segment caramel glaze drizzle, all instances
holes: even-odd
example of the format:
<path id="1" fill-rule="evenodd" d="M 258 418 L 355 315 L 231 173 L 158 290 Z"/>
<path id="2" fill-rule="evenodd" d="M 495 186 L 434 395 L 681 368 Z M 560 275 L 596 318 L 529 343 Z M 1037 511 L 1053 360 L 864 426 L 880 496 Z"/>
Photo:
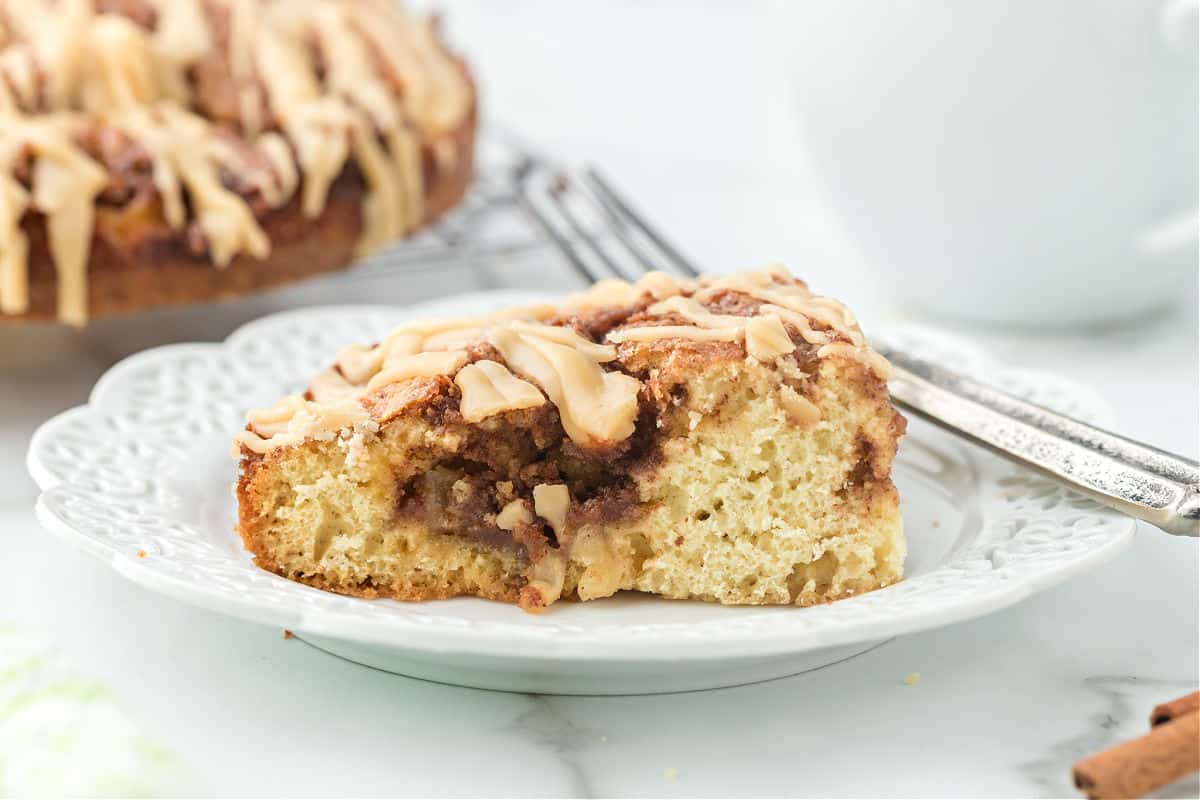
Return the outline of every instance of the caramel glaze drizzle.
<path id="1" fill-rule="evenodd" d="M 451 376 L 461 393 L 460 412 L 471 424 L 507 411 L 554 403 L 566 434 L 581 447 L 595 447 L 627 438 L 634 430 L 640 381 L 604 365 L 615 360 L 622 343 L 677 339 L 742 343 L 749 358 L 769 365 L 797 348 L 788 326 L 822 358 L 852 359 L 885 380 L 890 365 L 867 345 L 854 317 L 839 302 L 815 295 L 779 266 L 765 271 L 681 282 L 661 273 L 651 273 L 636 284 L 608 281 L 567 299 L 566 314 L 649 303 L 645 312 L 671 321 L 681 318 L 691 324 L 626 325 L 609 332 L 602 343 L 593 342 L 567 327 L 545 323 L 559 311 L 549 306 L 512 309 L 489 316 L 414 322 L 400 325 L 375 347 L 350 346 L 341 351 L 334 366 L 320 375 L 309 388 L 309 399 L 289 395 L 270 409 L 250 412 L 247 428 L 235 437 L 234 457 L 245 449 L 258 454 L 313 438 L 331 439 L 352 432 L 371 432 L 372 421 L 360 399 L 389 385 L 425 376 Z M 780 404 L 804 428 L 820 420 L 819 409 L 799 393 L 782 386 Z M 730 291 L 760 300 L 757 312 L 748 316 L 715 313 L 705 304 Z M 466 347 L 485 341 L 500 353 L 505 363 L 487 359 L 470 363 Z"/>
<path id="2" fill-rule="evenodd" d="M 110 177 L 79 142 L 86 130 L 115 129 L 141 145 L 152 161 L 153 184 L 170 230 L 181 231 L 191 218 L 203 232 L 213 264 L 221 269 L 239 254 L 265 259 L 272 247 L 245 198 L 223 186 L 219 171 L 227 170 L 255 188 L 270 207 L 284 206 L 298 190 L 305 216 L 321 215 L 330 185 L 352 158 L 368 184 L 358 251 L 364 254 L 410 231 L 424 219 L 420 144 L 458 126 L 470 111 L 473 96 L 466 79 L 439 43 L 431 20 L 408 16 L 391 0 L 139 0 L 153 15 L 148 28 L 126 16 L 104 12 L 94 0 L 0 0 L 0 313 L 21 314 L 29 308 L 28 241 L 21 225 L 26 214 L 36 211 L 46 216 L 50 253 L 58 275 L 58 317 L 78 326 L 87 318 L 87 270 L 96 200 Z M 192 112 L 197 96 L 189 77 L 202 60 L 216 56 L 228 62 L 237 119 L 216 124 Z M 457 157 L 443 137 L 436 156 L 444 163 Z M 227 21 L 223 37 L 214 21 L 222 16 Z M 242 148 L 231 146 L 229 136 L 242 139 Z"/>

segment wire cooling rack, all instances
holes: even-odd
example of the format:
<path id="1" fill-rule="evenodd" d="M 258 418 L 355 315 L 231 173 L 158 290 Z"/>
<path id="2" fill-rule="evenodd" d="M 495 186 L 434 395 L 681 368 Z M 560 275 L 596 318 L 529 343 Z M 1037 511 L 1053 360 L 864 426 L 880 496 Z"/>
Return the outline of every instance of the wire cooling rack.
<path id="1" fill-rule="evenodd" d="M 535 159 L 524 149 L 507 138 L 490 135 L 479 139 L 476 154 L 476 173 L 465 197 L 435 224 L 402 243 L 382 250 L 354 269 L 358 277 L 373 270 L 399 267 L 416 268 L 433 268 L 444 262 L 505 253 L 518 253 L 542 245 L 536 231 L 519 212 L 517 201 L 523 182 L 534 167 Z"/>
<path id="2" fill-rule="evenodd" d="M 529 286 L 557 288 L 573 285 L 575 281 L 548 237 L 521 208 L 521 197 L 527 183 L 536 172 L 547 170 L 549 161 L 537 155 L 511 135 L 493 130 L 478 139 L 476 155 L 476 175 L 463 200 L 435 224 L 407 240 L 381 250 L 348 270 L 322 277 L 311 283 L 324 283 L 344 289 L 365 284 L 388 284 L 401 280 L 409 290 L 420 288 L 412 284 L 433 280 L 436 275 L 448 279 L 452 273 L 464 273 L 459 289 Z"/>

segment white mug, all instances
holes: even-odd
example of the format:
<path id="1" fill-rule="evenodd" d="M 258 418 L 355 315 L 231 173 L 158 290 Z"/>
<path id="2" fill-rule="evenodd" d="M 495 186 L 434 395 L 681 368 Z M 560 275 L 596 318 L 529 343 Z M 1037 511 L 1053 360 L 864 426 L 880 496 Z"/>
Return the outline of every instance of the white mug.
<path id="1" fill-rule="evenodd" d="M 1168 303 L 1197 268 L 1197 0 L 803 0 L 781 0 L 773 6 L 792 90 L 798 103 L 806 157 L 830 204 L 864 258 L 877 270 L 890 295 L 908 307 L 972 320 L 1067 325 L 1141 316 Z"/>

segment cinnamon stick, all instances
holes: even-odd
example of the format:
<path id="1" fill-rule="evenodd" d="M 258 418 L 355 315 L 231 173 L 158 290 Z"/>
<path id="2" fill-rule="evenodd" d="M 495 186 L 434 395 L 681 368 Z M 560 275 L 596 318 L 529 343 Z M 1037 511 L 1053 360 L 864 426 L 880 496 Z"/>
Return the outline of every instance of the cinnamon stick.
<path id="1" fill-rule="evenodd" d="M 1151 727 L 1156 726 L 1182 715 L 1200 709 L 1200 691 L 1193 693 L 1159 705 L 1154 708 L 1150 718 Z"/>
<path id="2" fill-rule="evenodd" d="M 1200 768 L 1200 711 L 1194 710 L 1179 715 L 1152 728 L 1149 733 L 1077 762 L 1072 770 L 1076 787 L 1085 792 L 1091 800 L 1138 797 L 1176 780 Z"/>

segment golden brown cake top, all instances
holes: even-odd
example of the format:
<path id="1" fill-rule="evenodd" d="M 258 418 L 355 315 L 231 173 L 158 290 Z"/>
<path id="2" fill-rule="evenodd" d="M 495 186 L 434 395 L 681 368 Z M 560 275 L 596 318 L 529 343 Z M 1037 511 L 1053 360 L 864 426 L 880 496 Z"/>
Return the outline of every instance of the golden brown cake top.
<path id="1" fill-rule="evenodd" d="M 816 295 L 780 266 L 763 271 L 695 280 L 677 280 L 663 273 L 651 273 L 635 284 L 608 280 L 570 297 L 561 307 L 543 306 L 510 309 L 486 316 L 408 322 L 399 326 L 377 344 L 344 348 L 333 366 L 317 377 L 304 396 L 286 396 L 270 409 L 249 412 L 247 428 L 235 438 L 235 452 L 261 453 L 313 439 L 329 439 L 349 432 L 372 433 L 378 426 L 365 401 L 397 383 L 437 376 L 451 378 L 458 391 L 459 412 L 465 422 L 475 423 L 500 413 L 553 403 L 568 438 L 582 448 L 602 447 L 628 438 L 634 431 L 643 383 L 621 367 L 654 346 L 682 340 L 738 349 L 747 358 L 770 365 L 804 345 L 814 360 L 834 357 L 854 359 L 880 378 L 887 378 L 888 363 L 867 344 L 854 316 L 837 301 Z M 793 391 L 786 394 L 791 414 L 802 420 L 817 413 L 812 403 Z"/>
<path id="2" fill-rule="evenodd" d="M 23 313 L 28 307 L 28 237 L 22 226 L 30 210 L 46 215 L 49 249 L 59 275 L 59 317 L 80 325 L 87 314 L 86 271 L 97 203 L 114 193 L 124 171 L 147 169 L 164 222 L 177 232 L 195 222 L 214 264 L 221 269 L 240 253 L 265 258 L 271 246 L 246 196 L 277 209 L 298 192 L 305 215 L 320 216 L 329 186 L 351 158 L 368 185 L 359 250 L 364 253 L 404 234 L 423 219 L 421 146 L 456 128 L 473 110 L 473 90 L 459 63 L 441 47 L 432 20 L 408 15 L 391 0 L 0 0 L 0 313 Z M 436 158 L 452 161 L 458 155 L 439 143 Z"/>

